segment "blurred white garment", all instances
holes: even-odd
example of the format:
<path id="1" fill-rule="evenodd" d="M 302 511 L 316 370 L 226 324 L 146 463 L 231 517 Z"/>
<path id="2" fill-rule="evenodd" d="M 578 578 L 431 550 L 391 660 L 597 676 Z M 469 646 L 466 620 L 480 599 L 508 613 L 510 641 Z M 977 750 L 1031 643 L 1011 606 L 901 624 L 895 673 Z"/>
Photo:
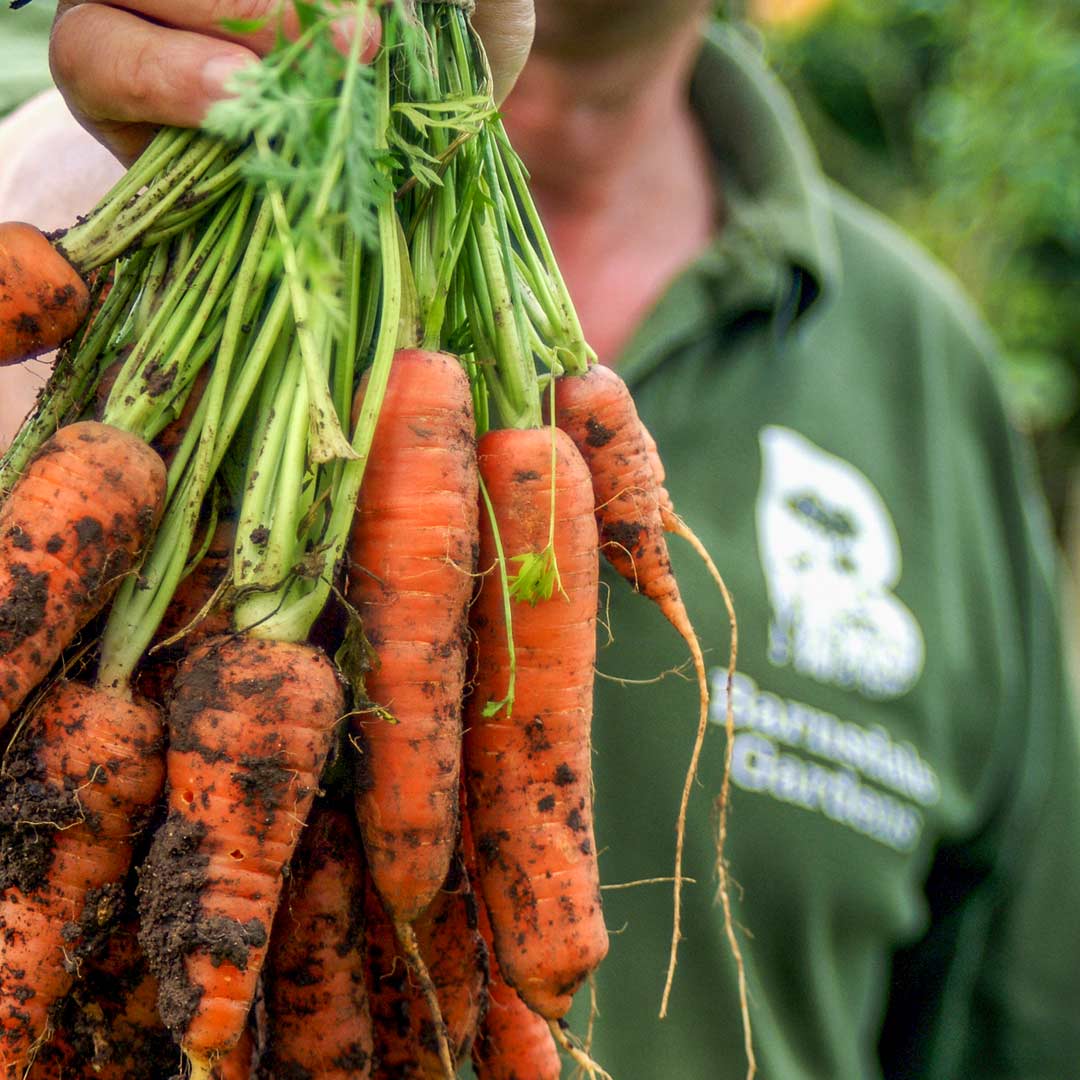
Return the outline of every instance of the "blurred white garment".
<path id="1" fill-rule="evenodd" d="M 0 221 L 25 221 L 47 231 L 71 225 L 78 216 L 89 211 L 122 173 L 124 168 L 73 119 L 58 91 L 52 89 L 35 96 L 0 122 Z M 53 354 L 19 365 L 0 367 L 0 446 L 5 446 L 30 409 L 52 366 Z"/>

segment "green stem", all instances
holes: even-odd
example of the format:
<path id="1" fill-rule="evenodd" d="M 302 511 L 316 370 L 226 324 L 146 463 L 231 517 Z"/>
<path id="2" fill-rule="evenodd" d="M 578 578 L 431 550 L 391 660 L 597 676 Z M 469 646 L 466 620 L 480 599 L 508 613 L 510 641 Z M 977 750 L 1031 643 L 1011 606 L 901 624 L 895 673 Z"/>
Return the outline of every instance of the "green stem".
<path id="1" fill-rule="evenodd" d="M 352 457 L 340 467 L 340 482 L 332 497 L 330 515 L 322 546 L 322 571 L 298 599 L 285 603 L 251 631 L 258 636 L 280 640 L 304 640 L 325 604 L 333 583 L 332 578 L 344 551 L 397 345 L 397 334 L 402 304 L 402 268 L 398 234 L 400 228 L 392 192 L 389 188 L 379 202 L 378 219 L 382 301 L 380 311 L 380 329 L 361 408 L 355 425 L 352 442 Z M 389 61 L 384 48 L 376 64 L 378 91 L 378 114 L 376 118 L 376 146 L 385 149 L 389 118 Z"/>
<path id="2" fill-rule="evenodd" d="M 105 407 L 105 422 L 133 431 L 139 430 L 134 415 L 142 395 L 135 387 L 136 377 L 143 376 L 145 394 L 149 375 L 160 372 L 165 364 L 178 359 L 174 349 L 175 340 L 194 326 L 201 329 L 194 320 L 194 310 L 204 295 L 220 264 L 218 259 L 229 242 L 227 229 L 235 209 L 231 201 L 221 208 L 162 298 L 157 310 L 118 374 Z"/>
<path id="3" fill-rule="evenodd" d="M 169 500 L 164 517 L 139 575 L 131 575 L 124 581 L 114 601 L 102 638 L 99 684 L 106 686 L 126 686 L 158 627 L 185 569 L 204 501 L 214 474 L 214 463 L 224 451 L 223 441 L 230 441 L 234 431 L 221 431 L 219 426 L 232 368 L 244 330 L 244 318 L 262 255 L 261 246 L 249 245 L 232 284 L 231 296 L 213 369 L 200 405 L 201 423 L 198 446 L 193 457 L 183 466 L 183 476 L 179 481 L 170 476 L 173 497 Z"/>
<path id="4" fill-rule="evenodd" d="M 311 437 L 311 458 L 314 463 L 322 463 L 338 458 L 349 459 L 353 453 L 341 427 L 328 386 L 326 370 L 311 325 L 311 310 L 306 281 L 301 268 L 281 189 L 274 181 L 267 181 L 267 190 L 281 247 L 285 276 L 291 295 L 296 333 L 308 383 Z M 256 141 L 260 154 L 269 159 L 271 149 L 263 136 L 256 134 Z"/>
<path id="5" fill-rule="evenodd" d="M 516 674 L 516 650 L 513 632 L 513 621 L 511 599 L 511 590 L 506 557 L 502 543 L 495 511 L 486 486 L 480 477 L 479 488 L 492 531 L 492 536 L 496 552 L 496 567 L 499 574 L 507 639 L 508 677 L 506 696 L 500 701 L 484 703 L 483 715 L 489 717 L 504 709 L 507 721 L 511 718 L 515 694 Z"/>
<path id="6" fill-rule="evenodd" d="M 151 228 L 195 186 L 199 180 L 229 149 L 223 142 L 200 134 L 192 142 L 190 148 L 143 192 L 137 195 L 130 204 L 118 207 L 110 203 L 108 211 L 91 215 L 85 222 L 72 228 L 63 238 L 61 249 L 68 259 L 83 273 L 111 261 L 137 245 Z"/>

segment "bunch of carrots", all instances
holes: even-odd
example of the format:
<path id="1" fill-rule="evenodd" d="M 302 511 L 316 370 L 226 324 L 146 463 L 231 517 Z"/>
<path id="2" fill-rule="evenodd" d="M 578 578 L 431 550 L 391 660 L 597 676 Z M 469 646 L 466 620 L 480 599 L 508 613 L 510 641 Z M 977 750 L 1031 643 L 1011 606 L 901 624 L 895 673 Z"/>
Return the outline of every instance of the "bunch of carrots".
<path id="1" fill-rule="evenodd" d="M 201 132 L 164 130 L 101 205 L 69 230 L 48 238 L 25 224 L 0 225 L 0 361 L 15 362 L 62 345 L 54 374 L 0 465 L 0 726 L 6 725 L 0 787 L 0 1067 L 3 1077 L 160 1076 L 163 1046 L 189 1077 L 453 1077 L 468 1058 L 484 1080 L 559 1077 L 560 1050 L 593 1076 L 606 1076 L 562 1023 L 574 995 L 607 953 L 592 810 L 590 730 L 600 554 L 687 639 L 702 687 L 701 714 L 677 829 L 671 972 L 678 940 L 682 825 L 707 713 L 702 656 L 668 561 L 665 531 L 692 537 L 667 498 L 661 463 L 623 382 L 588 349 L 515 155 L 491 101 L 486 62 L 463 0 L 380 3 L 381 45 L 369 55 L 335 46 L 333 5 L 294 1 L 302 32 L 244 75 Z"/>

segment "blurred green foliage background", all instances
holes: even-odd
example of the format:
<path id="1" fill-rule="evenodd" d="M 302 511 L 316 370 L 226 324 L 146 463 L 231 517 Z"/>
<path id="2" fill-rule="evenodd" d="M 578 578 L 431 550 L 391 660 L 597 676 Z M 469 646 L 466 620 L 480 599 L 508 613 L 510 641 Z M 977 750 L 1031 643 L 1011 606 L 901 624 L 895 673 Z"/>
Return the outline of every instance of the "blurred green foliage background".
<path id="1" fill-rule="evenodd" d="M 12 12 L 5 0 L 0 0 L 0 117 L 22 101 L 50 85 L 51 81 L 48 66 L 48 32 L 56 6 L 55 0 L 36 0 L 27 7 Z"/>
<path id="2" fill-rule="evenodd" d="M 816 141 L 827 172 L 898 221 L 954 270 L 981 308 L 1004 345 L 1004 386 L 1015 421 L 1034 435 L 1050 499 L 1060 527 L 1069 512 L 1069 495 L 1080 460 L 1080 4 L 1075 0 L 748 0 L 739 11 L 760 25 L 770 59 L 792 91 Z"/>

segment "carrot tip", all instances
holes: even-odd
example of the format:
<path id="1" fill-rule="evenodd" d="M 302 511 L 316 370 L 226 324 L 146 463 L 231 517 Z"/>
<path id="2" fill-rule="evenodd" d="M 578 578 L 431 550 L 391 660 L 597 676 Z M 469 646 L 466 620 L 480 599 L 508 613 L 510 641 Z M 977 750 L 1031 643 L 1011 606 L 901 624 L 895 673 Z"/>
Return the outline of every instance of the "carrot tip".
<path id="1" fill-rule="evenodd" d="M 212 1076 L 212 1067 L 209 1060 L 189 1050 L 185 1050 L 184 1053 L 189 1065 L 189 1073 L 188 1080 L 211 1080 Z"/>
<path id="2" fill-rule="evenodd" d="M 437 996 L 436 989 L 421 953 L 415 930 L 409 922 L 395 921 L 394 925 L 395 933 L 413 972 L 420 984 L 422 994 L 428 1006 L 433 1021 L 438 1050 L 438 1055 L 446 1080 L 455 1080 L 456 1070 L 450 1048 L 446 1025 Z"/>
<path id="3" fill-rule="evenodd" d="M 549 1020 L 549 1026 L 556 1043 L 559 1047 L 575 1064 L 581 1072 L 592 1080 L 612 1080 L 610 1074 L 594 1061 L 588 1052 L 574 1040 L 558 1020 Z"/>

